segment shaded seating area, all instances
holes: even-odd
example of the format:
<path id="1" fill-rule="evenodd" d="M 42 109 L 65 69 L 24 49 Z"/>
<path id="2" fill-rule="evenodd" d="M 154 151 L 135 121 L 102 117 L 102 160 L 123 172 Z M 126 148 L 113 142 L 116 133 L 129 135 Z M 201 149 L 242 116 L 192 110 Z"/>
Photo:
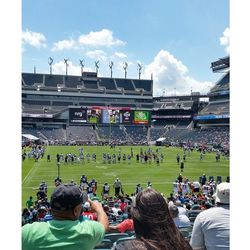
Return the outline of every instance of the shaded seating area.
<path id="1" fill-rule="evenodd" d="M 57 87 L 58 84 L 61 84 L 62 86 L 63 82 L 63 76 L 61 75 L 45 75 L 45 86 L 50 87 Z"/>
<path id="2" fill-rule="evenodd" d="M 133 79 L 133 82 L 135 86 L 135 88 L 140 89 L 140 88 L 145 90 L 146 91 L 152 91 L 152 81 L 150 80 L 141 80 Z"/>
<path id="3" fill-rule="evenodd" d="M 27 73 L 23 73 L 22 76 L 22 81 L 23 81 L 25 85 L 29 85 L 30 86 L 34 85 L 38 83 L 39 84 L 43 84 L 43 74 L 39 74 Z"/>
<path id="4" fill-rule="evenodd" d="M 125 90 L 135 90 L 135 89 L 131 80 L 119 78 L 116 78 L 115 81 L 117 85 L 118 88 L 123 88 Z"/>
<path id="5" fill-rule="evenodd" d="M 99 86 L 101 87 L 105 87 L 107 91 L 108 90 L 115 90 L 117 89 L 115 84 L 114 79 L 106 78 L 99 78 Z"/>
<path id="6" fill-rule="evenodd" d="M 66 75 L 64 79 L 65 85 L 65 87 L 70 88 L 77 88 L 77 85 L 81 85 L 82 84 L 80 78 L 81 77 L 73 76 L 67 76 L 66 78 Z"/>

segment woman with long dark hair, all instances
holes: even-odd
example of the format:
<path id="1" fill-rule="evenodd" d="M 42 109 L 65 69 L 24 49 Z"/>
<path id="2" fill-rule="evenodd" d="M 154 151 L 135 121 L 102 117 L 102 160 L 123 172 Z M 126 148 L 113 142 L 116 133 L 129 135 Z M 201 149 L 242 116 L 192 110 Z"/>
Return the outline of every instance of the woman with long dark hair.
<path id="1" fill-rule="evenodd" d="M 151 188 L 148 188 L 137 194 L 135 202 L 131 209 L 131 213 L 134 224 L 134 227 L 136 236 L 136 240 L 124 241 L 117 245 L 116 249 L 130 249 L 164 250 L 192 250 L 192 249 L 188 242 L 183 237 L 179 231 L 176 227 L 170 214 L 168 209 L 168 205 L 162 195 L 158 192 Z"/>

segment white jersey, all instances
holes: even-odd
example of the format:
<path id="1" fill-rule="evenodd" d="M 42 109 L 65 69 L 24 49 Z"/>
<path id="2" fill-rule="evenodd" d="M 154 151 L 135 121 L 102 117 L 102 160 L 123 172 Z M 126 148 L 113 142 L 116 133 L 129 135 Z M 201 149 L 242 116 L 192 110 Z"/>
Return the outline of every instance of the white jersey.
<path id="1" fill-rule="evenodd" d="M 178 193 L 178 183 L 177 182 L 173 182 L 173 191 L 174 193 Z"/>
<path id="2" fill-rule="evenodd" d="M 194 181 L 193 184 L 194 188 L 200 188 L 200 183 L 196 181 Z"/>
<path id="3" fill-rule="evenodd" d="M 182 194 L 184 195 L 188 193 L 189 192 L 189 188 L 187 183 L 183 183 L 181 184 L 182 186 Z"/>
<path id="4" fill-rule="evenodd" d="M 209 193 L 209 189 L 211 188 L 207 185 L 203 185 L 202 188 L 202 190 L 204 195 L 208 195 Z"/>

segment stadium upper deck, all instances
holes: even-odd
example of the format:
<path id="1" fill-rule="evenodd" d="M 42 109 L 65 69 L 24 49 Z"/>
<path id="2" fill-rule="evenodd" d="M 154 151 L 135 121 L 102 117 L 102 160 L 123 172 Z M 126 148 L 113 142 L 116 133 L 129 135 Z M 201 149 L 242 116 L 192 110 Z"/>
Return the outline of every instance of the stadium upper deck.
<path id="1" fill-rule="evenodd" d="M 218 81 L 213 88 L 212 87 L 208 94 L 209 98 L 209 104 L 203 108 L 194 118 L 196 125 L 201 126 L 222 125 L 229 126 L 230 112 L 230 58 L 226 57 L 211 63 L 211 67 L 214 73 L 215 72 L 223 73 L 222 77 Z"/>
<path id="2" fill-rule="evenodd" d="M 151 80 L 125 79 L 121 78 L 113 78 L 97 77 L 97 74 L 94 72 L 84 72 L 81 76 L 63 75 L 28 73 L 22 73 L 22 86 L 23 90 L 29 90 L 52 91 L 71 92 L 90 93 L 88 92 L 99 93 L 111 94 L 130 95 L 138 95 L 151 96 L 152 98 L 153 81 Z"/>
<path id="3" fill-rule="evenodd" d="M 112 78 L 98 77 L 96 72 L 84 72 L 81 76 L 47 74 L 27 73 L 22 73 L 22 99 L 23 117 L 34 117 L 34 114 L 42 115 L 46 113 L 45 118 L 48 117 L 53 118 L 58 112 L 63 111 L 70 106 L 96 106 L 125 107 L 146 109 L 150 109 L 153 107 L 152 100 L 153 80 L 124 79 L 120 78 Z"/>

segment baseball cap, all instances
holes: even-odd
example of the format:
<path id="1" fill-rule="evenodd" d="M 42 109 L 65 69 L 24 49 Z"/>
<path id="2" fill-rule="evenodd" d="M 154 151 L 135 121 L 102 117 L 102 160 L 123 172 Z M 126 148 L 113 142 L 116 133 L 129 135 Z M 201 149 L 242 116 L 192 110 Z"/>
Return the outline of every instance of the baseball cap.
<path id="1" fill-rule="evenodd" d="M 83 207 L 87 209 L 90 208 L 90 203 L 88 201 L 84 203 Z"/>
<path id="2" fill-rule="evenodd" d="M 65 211 L 69 210 L 82 203 L 85 203 L 88 199 L 87 193 L 83 192 L 80 188 L 73 184 L 66 184 L 64 185 L 62 184 L 55 188 L 55 189 L 51 196 L 51 200 L 50 202 L 51 208 L 52 210 Z"/>
<path id="3" fill-rule="evenodd" d="M 230 202 L 230 183 L 224 182 L 220 183 L 217 187 L 216 192 L 213 196 L 213 199 L 214 197 L 216 203 L 229 204 Z"/>

